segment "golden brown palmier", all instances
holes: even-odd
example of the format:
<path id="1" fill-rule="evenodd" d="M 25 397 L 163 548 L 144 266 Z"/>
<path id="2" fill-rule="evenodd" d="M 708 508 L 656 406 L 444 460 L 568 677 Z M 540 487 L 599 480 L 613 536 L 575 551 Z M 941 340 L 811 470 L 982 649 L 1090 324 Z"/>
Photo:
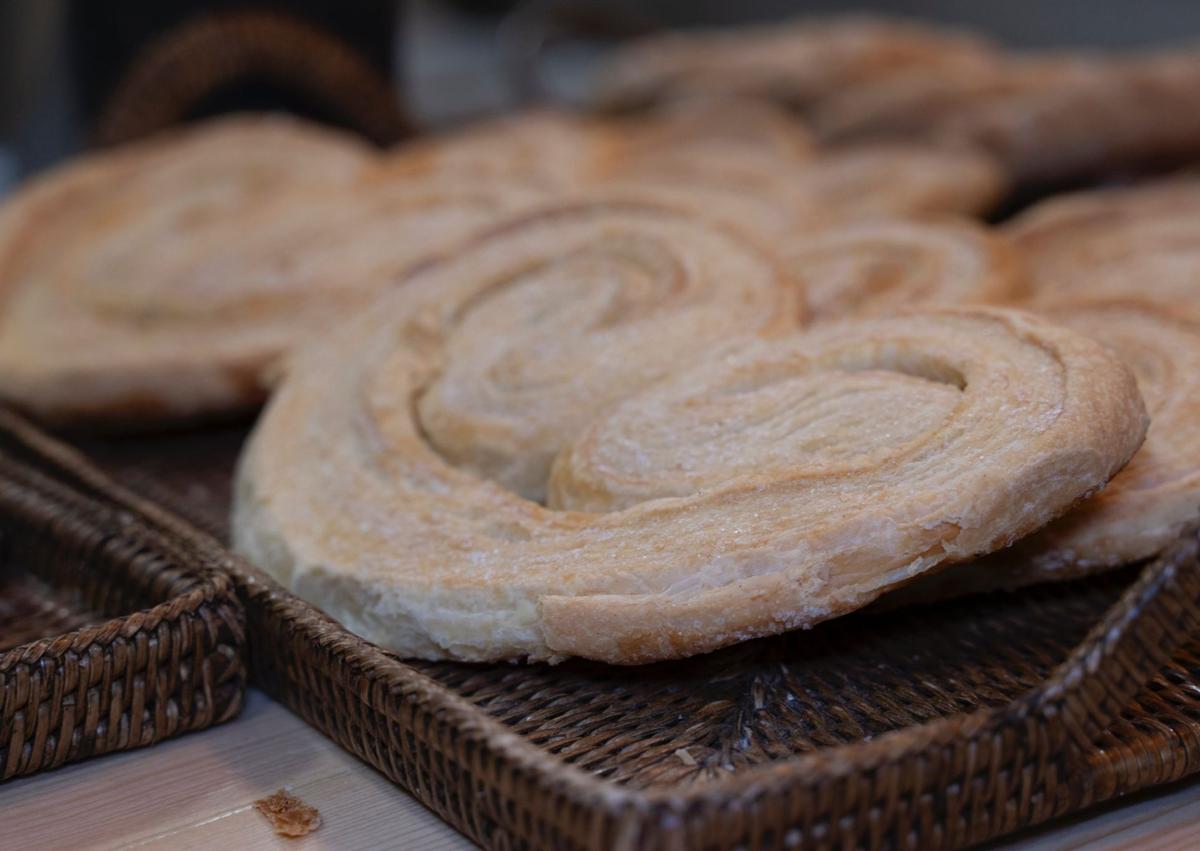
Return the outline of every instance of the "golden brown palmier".
<path id="1" fill-rule="evenodd" d="M 808 315 L 814 322 L 848 316 L 888 316 L 913 305 L 967 303 L 1010 303 L 1026 295 L 1027 279 L 1017 254 L 1005 238 L 970 220 L 877 220 L 835 228 L 808 236 L 800 236 L 779 249 L 803 287 Z"/>
<path id="2" fill-rule="evenodd" d="M 1033 285 L 1035 302 L 1052 303 L 1071 299 L 1104 296 L 1149 297 L 1164 301 L 1200 305 L 1200 178 L 1187 176 L 1123 188 L 1098 190 L 1054 197 L 1029 209 L 1005 229 L 1026 261 Z"/>
<path id="3" fill-rule="evenodd" d="M 664 210 L 583 206 L 509 225 L 504 239 L 486 238 L 420 273 L 301 354 L 267 409 L 239 465 L 233 525 L 237 550 L 356 632 L 400 654 L 425 658 L 554 660 L 576 655 L 623 664 L 682 657 L 748 638 L 805 626 L 857 608 L 927 570 L 1000 547 L 1036 528 L 1111 477 L 1141 443 L 1146 417 L 1131 374 L 1095 341 L 1025 313 L 979 308 L 822 326 L 802 335 L 773 336 L 792 292 L 767 257 L 708 222 Z M 529 499 L 543 489 L 548 466 L 550 508 Z"/>
<path id="4" fill-rule="evenodd" d="M 1192 52 L 1097 60 L 1083 73 L 1065 74 L 1057 83 L 982 99 L 963 111 L 947 115 L 937 128 L 937 138 L 951 143 L 972 145 L 995 155 L 1019 184 L 1048 184 L 1190 162 L 1200 155 L 1200 110 L 1196 109 L 1196 92 L 1200 87 L 1200 57 Z"/>
<path id="5" fill-rule="evenodd" d="M 820 19 L 799 19 L 785 23 L 647 37 L 619 50 L 600 81 L 597 99 L 601 105 L 620 108 L 684 96 L 706 95 L 766 97 L 796 107 L 806 107 L 854 83 L 888 76 L 913 67 L 938 68 L 945 74 L 991 60 L 993 48 L 981 38 L 959 32 L 867 15 L 847 15 Z"/>
<path id="6" fill-rule="evenodd" d="M 818 226 L 877 217 L 943 214 L 977 215 L 987 212 L 1003 198 L 1008 188 L 1007 178 L 994 159 L 977 151 L 959 148 L 945 149 L 922 144 L 900 143 L 879 143 L 831 150 L 815 160 L 810 168 L 795 177 L 791 187 L 807 207 L 807 219 Z"/>
<path id="7" fill-rule="evenodd" d="M 242 119 L 206 126 L 156 144 L 144 154 L 119 153 L 120 187 L 92 193 L 72 213 L 52 247 L 16 258 L 0 320 L 0 393 L 48 421 L 116 427 L 216 415 L 258 404 L 266 394 L 266 376 L 293 345 L 394 278 L 414 261 L 542 197 L 538 190 L 439 180 L 435 183 L 396 179 L 357 148 L 339 147 L 291 121 Z"/>
<path id="8" fill-rule="evenodd" d="M 599 123 L 564 112 L 549 110 L 533 110 L 478 123 L 397 147 L 386 155 L 386 167 L 399 178 L 473 180 L 534 185 L 547 190 L 575 189 L 584 181 L 607 144 L 608 131 Z"/>
<path id="9" fill-rule="evenodd" d="M 175 129 L 136 143 L 80 156 L 25 183 L 0 206 L 0 289 L 14 289 L 21 274 L 48 254 L 51 258 L 76 238 L 88 238 L 92 231 L 108 225 L 106 218 L 132 215 L 123 209 L 140 203 L 153 205 L 165 224 L 189 225 L 195 219 L 221 217 L 251 198 L 295 185 L 326 186 L 343 184 L 355 178 L 370 161 L 370 149 L 350 136 L 282 115 L 236 115 Z"/>
<path id="10" fill-rule="evenodd" d="M 949 74 L 940 69 L 917 68 L 862 83 L 831 94 L 813 109 L 808 117 L 816 134 L 827 144 L 890 139 L 926 139 L 936 136 L 944 123 L 985 103 L 1026 95 L 1094 75 L 1101 62 L 1092 55 L 1047 54 L 1009 57 L 999 56 Z"/>
<path id="11" fill-rule="evenodd" d="M 931 599 L 1081 576 L 1136 562 L 1158 555 L 1200 516 L 1200 313 L 1136 297 L 1062 302 L 1043 311 L 1050 318 L 1103 343 L 1133 370 L 1152 422 L 1142 447 L 1105 488 L 1043 529 L 999 553 L 921 580 L 900 592 L 896 601 Z"/>
<path id="12" fill-rule="evenodd" d="M 446 360 L 439 376 L 424 389 L 415 407 L 424 436 L 452 463 L 537 501 L 543 498 L 553 456 L 598 410 L 658 380 L 727 336 L 794 330 L 802 318 L 800 289 L 774 256 L 738 233 L 682 208 L 609 197 L 548 207 L 511 220 L 451 255 L 431 264 L 403 286 L 415 290 L 412 300 L 447 316 Z"/>

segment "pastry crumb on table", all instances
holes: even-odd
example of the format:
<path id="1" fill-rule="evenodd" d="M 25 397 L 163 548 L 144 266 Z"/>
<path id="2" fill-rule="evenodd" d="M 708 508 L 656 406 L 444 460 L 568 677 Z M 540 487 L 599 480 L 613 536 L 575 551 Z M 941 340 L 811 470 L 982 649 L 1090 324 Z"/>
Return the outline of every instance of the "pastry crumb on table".
<path id="1" fill-rule="evenodd" d="M 284 789 L 280 789 L 268 797 L 254 801 L 254 806 L 271 824 L 276 834 L 289 837 L 304 837 L 321 827 L 321 818 L 317 809 L 308 805 Z"/>

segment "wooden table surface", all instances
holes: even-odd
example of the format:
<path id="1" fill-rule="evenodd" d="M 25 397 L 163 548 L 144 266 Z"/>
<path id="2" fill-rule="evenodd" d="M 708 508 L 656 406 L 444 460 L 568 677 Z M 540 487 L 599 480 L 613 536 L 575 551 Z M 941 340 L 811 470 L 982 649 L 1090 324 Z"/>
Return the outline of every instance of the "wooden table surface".
<path id="1" fill-rule="evenodd" d="M 391 783 L 257 691 L 251 691 L 243 716 L 227 725 L 141 750 L 89 761 L 0 785 L 0 850 L 31 851 L 46 849 L 280 849 L 421 849 L 425 851 L 455 851 L 473 846 Z M 1190 849 L 1200 847 L 1200 779 L 1134 798 L 988 846 L 1007 851 L 1056 851 L 1060 849 Z M 251 803 L 282 787 L 320 810 L 324 824 L 318 831 L 299 841 L 276 837 Z"/>

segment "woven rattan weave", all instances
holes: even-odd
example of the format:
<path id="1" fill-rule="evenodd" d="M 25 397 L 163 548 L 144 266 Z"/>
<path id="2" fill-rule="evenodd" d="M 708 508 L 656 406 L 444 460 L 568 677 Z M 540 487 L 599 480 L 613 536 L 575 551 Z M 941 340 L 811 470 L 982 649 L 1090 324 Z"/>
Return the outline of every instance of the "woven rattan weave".
<path id="1" fill-rule="evenodd" d="M 0 439 L 0 781 L 95 755 L 147 745 L 184 732 L 201 729 L 235 716 L 241 707 L 246 678 L 244 619 L 229 576 L 216 570 L 210 554 L 183 548 L 114 504 L 83 493 L 35 468 L 33 457 L 16 441 Z"/>
<path id="2" fill-rule="evenodd" d="M 1200 616 L 1196 539 L 1191 535 L 1160 561 L 1088 581 L 887 613 L 863 613 L 804 632 L 753 642 L 689 661 L 630 669 L 577 662 L 556 667 L 406 663 L 358 639 L 245 564 L 230 561 L 247 609 L 254 677 L 301 716 L 406 789 L 476 842 L 490 848 L 950 848 L 968 845 L 1200 769 L 1200 643 L 1188 640 Z M 223 552 L 199 526 L 223 534 L 228 476 L 242 434 L 236 427 L 123 442 L 91 443 L 87 448 L 123 486 L 114 486 L 76 457 L 14 420 L 6 432 L 56 475 L 119 506 L 147 528 L 198 551 Z M 192 519 L 194 526 L 159 508 L 161 502 Z"/>

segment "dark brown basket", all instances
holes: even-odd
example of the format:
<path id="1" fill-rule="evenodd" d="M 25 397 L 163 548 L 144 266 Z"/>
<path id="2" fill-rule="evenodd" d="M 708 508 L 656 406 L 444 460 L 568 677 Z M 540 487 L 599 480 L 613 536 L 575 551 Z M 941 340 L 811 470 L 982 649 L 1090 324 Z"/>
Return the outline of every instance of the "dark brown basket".
<path id="1" fill-rule="evenodd" d="M 557 667 L 407 663 L 359 639 L 240 560 L 231 562 L 247 611 L 256 681 L 312 724 L 406 789 L 474 841 L 491 848 L 954 848 L 985 840 L 1138 789 L 1176 779 L 1200 768 L 1200 644 L 1189 640 L 1200 617 L 1200 583 L 1195 536 L 1189 536 L 1158 562 L 1090 580 L 889 613 L 862 613 L 803 632 L 747 643 L 688 661 L 628 669 L 575 661 Z M 242 433 L 227 429 L 124 442 L 92 443 L 88 448 L 115 477 L 222 535 L 229 473 Z M 115 485 L 75 456 L 14 420 L 3 428 L 47 469 L 130 513 L 146 528 L 220 559 L 217 541 L 125 487 Z"/>
<path id="2" fill-rule="evenodd" d="M 139 747 L 228 720 L 240 711 L 245 686 L 244 617 L 229 577 L 217 571 L 210 551 L 192 550 L 149 529 L 115 504 L 87 496 L 28 465 L 29 453 L 17 443 L 0 440 L 0 781 L 92 756 Z"/>
<path id="3" fill-rule="evenodd" d="M 409 134 L 413 127 L 399 105 L 389 82 L 342 40 L 292 16 L 277 12 L 253 10 L 209 13 L 190 19 L 156 38 L 136 58 L 102 109 L 94 134 L 96 143 L 107 146 L 137 139 L 191 116 L 193 109 L 228 86 L 261 79 L 299 95 L 333 119 L 356 130 L 379 145 L 389 145 Z"/>

